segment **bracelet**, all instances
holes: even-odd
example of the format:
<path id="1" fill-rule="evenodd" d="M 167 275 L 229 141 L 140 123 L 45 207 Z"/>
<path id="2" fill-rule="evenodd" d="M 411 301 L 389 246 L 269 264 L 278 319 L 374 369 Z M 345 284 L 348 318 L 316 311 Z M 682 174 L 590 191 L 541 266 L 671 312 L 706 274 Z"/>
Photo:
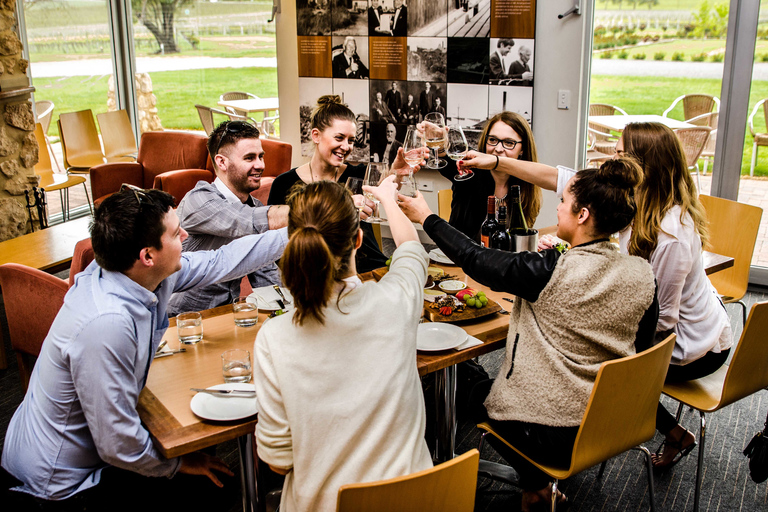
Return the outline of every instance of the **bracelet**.
<path id="1" fill-rule="evenodd" d="M 499 157 L 498 155 L 494 155 L 496 158 L 496 163 L 492 169 L 492 170 L 496 170 L 499 164 Z"/>

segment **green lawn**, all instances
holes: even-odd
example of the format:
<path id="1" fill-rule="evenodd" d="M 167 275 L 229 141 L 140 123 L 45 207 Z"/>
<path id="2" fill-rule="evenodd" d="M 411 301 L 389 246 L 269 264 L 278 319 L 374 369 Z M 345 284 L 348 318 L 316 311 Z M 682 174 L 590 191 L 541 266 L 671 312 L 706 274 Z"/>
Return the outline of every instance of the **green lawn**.
<path id="1" fill-rule="evenodd" d="M 720 50 L 724 53 L 726 41 L 722 39 L 697 40 L 693 39 L 676 39 L 655 43 L 639 45 L 635 47 L 625 49 L 628 53 L 628 58 L 632 59 L 634 54 L 646 54 L 646 60 L 653 60 L 654 55 L 658 52 L 664 52 L 665 56 L 663 60 L 670 61 L 673 53 L 683 53 L 685 61 L 690 61 L 691 56 Z M 760 55 L 768 53 L 768 41 L 762 40 L 757 40 L 755 48 L 756 59 L 760 60 Z M 600 54 L 609 51 L 613 53 L 613 58 L 617 58 L 617 53 L 622 50 L 611 49 L 592 53 L 595 58 L 600 58 Z"/>
<path id="2" fill-rule="evenodd" d="M 621 107 L 629 114 L 655 114 L 660 115 L 679 95 L 691 93 L 704 93 L 720 97 L 721 81 L 713 79 L 662 78 L 658 77 L 630 77 L 593 75 L 590 92 L 590 103 L 607 103 Z M 768 81 L 753 81 L 749 100 L 750 110 L 761 99 L 768 97 Z M 746 137 L 742 160 L 742 175 L 749 174 L 752 151 L 752 138 L 747 126 L 745 127 Z M 758 152 L 758 160 L 755 172 L 755 176 L 768 176 L 768 151 Z M 755 118 L 756 131 L 765 133 L 766 129 L 763 116 L 758 114 Z M 680 102 L 670 116 L 682 120 L 682 106 Z"/>
<path id="3" fill-rule="evenodd" d="M 235 69 L 212 69 L 160 72 L 152 73 L 153 91 L 157 98 L 157 107 L 164 129 L 202 129 L 194 104 L 216 107 L 220 95 L 225 92 L 238 90 L 250 92 L 261 97 L 274 97 L 278 96 L 276 68 L 257 68 Z M 91 108 L 95 114 L 107 111 L 107 89 L 108 77 L 99 77 L 43 78 L 35 79 L 34 84 L 36 88 L 35 96 L 37 100 L 51 100 L 55 103 L 54 119 L 61 113 Z M 55 121 L 49 130 L 49 135 L 58 135 Z"/>
<path id="4" fill-rule="evenodd" d="M 630 0 L 625 0 L 619 4 L 616 0 L 596 0 L 595 7 L 598 14 L 604 10 L 625 10 L 623 11 L 636 10 L 639 14 L 649 11 L 648 4 L 643 5 L 639 2 L 634 2 Z M 651 12 L 656 11 L 697 11 L 703 0 L 658 0 L 657 5 L 652 6 Z M 710 6 L 720 3 L 730 4 L 728 0 L 709 0 Z M 761 9 L 768 5 L 768 0 L 761 0 Z"/>

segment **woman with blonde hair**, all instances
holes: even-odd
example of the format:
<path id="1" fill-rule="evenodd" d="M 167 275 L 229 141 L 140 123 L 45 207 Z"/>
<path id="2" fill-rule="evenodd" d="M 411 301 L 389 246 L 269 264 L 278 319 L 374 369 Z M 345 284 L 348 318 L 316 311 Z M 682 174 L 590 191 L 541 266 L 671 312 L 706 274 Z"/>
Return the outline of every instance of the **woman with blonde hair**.
<path id="1" fill-rule="evenodd" d="M 423 309 L 423 287 L 427 274 L 428 258 L 415 229 L 395 203 L 394 175 L 387 177 L 378 188 L 365 187 L 377 198 L 387 214 L 396 248 L 388 273 L 378 282 L 359 280 L 354 256 L 363 241 L 359 218 L 352 196 L 342 185 L 328 180 L 312 182 L 292 197 L 288 224 L 289 240 L 280 263 L 284 280 L 294 299 L 296 309 L 268 321 L 258 332 L 254 348 L 254 376 L 260 407 L 256 433 L 259 456 L 277 472 L 286 475 L 279 509 L 286 511 L 334 511 L 340 485 L 398 477 L 433 466 L 424 437 L 426 421 L 424 402 L 415 358 L 417 326 Z"/>

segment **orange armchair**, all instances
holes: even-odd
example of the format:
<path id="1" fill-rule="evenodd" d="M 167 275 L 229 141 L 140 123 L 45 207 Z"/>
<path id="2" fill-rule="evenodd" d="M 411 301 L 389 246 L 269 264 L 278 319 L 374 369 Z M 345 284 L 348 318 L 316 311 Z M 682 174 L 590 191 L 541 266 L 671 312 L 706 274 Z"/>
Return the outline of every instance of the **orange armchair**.
<path id="1" fill-rule="evenodd" d="M 157 175 L 154 180 L 153 188 L 167 192 L 173 196 L 177 207 L 181 200 L 200 181 L 213 182 L 215 175 L 212 171 L 199 169 L 187 169 L 185 170 L 170 171 Z"/>
<path id="2" fill-rule="evenodd" d="M 213 168 L 209 158 L 206 145 L 208 139 L 204 135 L 186 132 L 162 131 L 164 132 L 147 132 L 142 135 L 138 155 L 137 162 L 119 162 L 102 164 L 91 168 L 91 185 L 94 202 L 98 203 L 111 194 L 119 191 L 121 184 L 126 183 L 143 188 L 151 188 L 157 175 L 165 172 L 186 169 L 207 170 L 212 173 Z"/>

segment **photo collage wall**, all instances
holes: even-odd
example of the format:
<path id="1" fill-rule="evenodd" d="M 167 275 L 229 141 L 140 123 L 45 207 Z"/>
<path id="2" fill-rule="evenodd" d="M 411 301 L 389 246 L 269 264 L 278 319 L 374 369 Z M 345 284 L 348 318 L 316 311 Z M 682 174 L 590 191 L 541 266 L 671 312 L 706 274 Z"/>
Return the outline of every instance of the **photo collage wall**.
<path id="1" fill-rule="evenodd" d="M 448 124 L 460 124 L 474 150 L 486 119 L 504 110 L 517 112 L 531 122 L 532 114 L 536 0 L 407 0 L 297 0 L 298 52 L 302 155 L 310 155 L 313 149 L 310 135 L 309 118 L 318 98 L 326 94 L 338 94 L 357 116 L 356 147 L 348 158 L 350 162 L 392 161 L 409 125 L 422 121 L 427 112 L 442 112 Z"/>

